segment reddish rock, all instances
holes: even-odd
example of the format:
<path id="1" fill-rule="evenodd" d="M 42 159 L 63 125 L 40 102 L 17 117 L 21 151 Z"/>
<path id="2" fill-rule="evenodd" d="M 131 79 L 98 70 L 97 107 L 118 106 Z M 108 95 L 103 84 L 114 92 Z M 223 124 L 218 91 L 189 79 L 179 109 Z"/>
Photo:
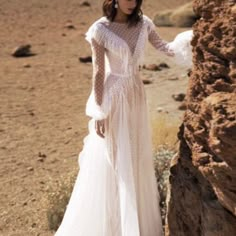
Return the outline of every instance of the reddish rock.
<path id="1" fill-rule="evenodd" d="M 185 96 L 185 94 L 183 93 L 180 93 L 176 94 L 172 94 L 172 98 L 176 101 L 178 101 L 182 102 L 184 100 Z"/>
<path id="2" fill-rule="evenodd" d="M 153 81 L 151 79 L 147 79 L 143 78 L 142 80 L 143 84 L 151 84 Z"/>
<path id="3" fill-rule="evenodd" d="M 17 47 L 13 50 L 11 55 L 15 57 L 25 57 L 30 56 L 32 55 L 31 50 L 31 45 L 29 44 L 24 44 L 26 45 L 21 45 Z"/>
<path id="4" fill-rule="evenodd" d="M 159 66 L 160 68 L 164 68 L 169 69 L 170 68 L 168 64 L 164 62 L 160 63 Z"/>
<path id="5" fill-rule="evenodd" d="M 80 5 L 80 6 L 87 7 L 91 6 L 91 4 L 87 1 L 83 1 Z"/>
<path id="6" fill-rule="evenodd" d="M 71 22 L 67 22 L 64 27 L 64 28 L 71 29 L 76 29 L 76 28 Z"/>
<path id="7" fill-rule="evenodd" d="M 166 236 L 215 236 L 236 235 L 236 113 L 236 36 L 235 5 L 236 1 L 228 0 L 194 0 L 194 11 L 202 17 L 194 26 L 194 37 L 192 41 L 193 49 L 193 58 L 194 66 L 191 72 L 186 98 L 187 109 L 184 115 L 184 119 L 179 131 L 178 136 L 180 143 L 178 154 L 173 161 L 170 170 L 170 186 L 168 200 Z"/>
<path id="8" fill-rule="evenodd" d="M 145 66 L 147 65 L 143 65 L 143 68 L 147 70 L 156 71 L 160 71 L 161 69 L 159 65 L 154 64 L 150 64 L 150 65 Z"/>
<path id="9" fill-rule="evenodd" d="M 185 101 L 183 101 L 178 107 L 179 110 L 186 110 L 187 109 L 187 105 Z"/>

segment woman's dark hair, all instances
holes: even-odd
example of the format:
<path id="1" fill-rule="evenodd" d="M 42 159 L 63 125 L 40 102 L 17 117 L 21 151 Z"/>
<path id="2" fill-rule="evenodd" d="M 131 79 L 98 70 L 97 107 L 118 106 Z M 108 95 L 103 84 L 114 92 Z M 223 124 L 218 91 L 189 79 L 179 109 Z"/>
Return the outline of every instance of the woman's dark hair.
<path id="1" fill-rule="evenodd" d="M 116 17 L 117 10 L 115 7 L 116 0 L 105 0 L 103 3 L 103 15 L 107 17 L 110 21 L 114 21 L 115 15 Z M 136 0 L 137 4 L 135 9 L 134 9 L 133 13 L 128 16 L 127 22 L 129 26 L 132 26 L 137 24 L 142 18 L 143 13 L 142 12 L 141 7 L 143 0 Z"/>

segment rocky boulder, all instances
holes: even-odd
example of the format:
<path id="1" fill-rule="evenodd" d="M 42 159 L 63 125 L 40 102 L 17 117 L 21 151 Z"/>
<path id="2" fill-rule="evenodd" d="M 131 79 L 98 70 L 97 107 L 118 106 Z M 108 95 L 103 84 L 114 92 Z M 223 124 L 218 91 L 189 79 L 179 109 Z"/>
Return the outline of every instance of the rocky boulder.
<path id="1" fill-rule="evenodd" d="M 193 51 L 193 61 L 194 65 L 191 74 L 186 97 L 187 109 L 184 116 L 184 119 L 179 131 L 178 136 L 180 143 L 178 154 L 172 161 L 170 172 L 170 184 L 168 201 L 166 235 L 171 236 L 227 236 L 236 235 L 236 50 L 236 17 L 235 0 L 194 0 L 194 11 L 202 17 L 194 26 L 194 37 L 192 41 Z"/>
<path id="2" fill-rule="evenodd" d="M 166 26 L 185 27 L 190 27 L 195 23 L 198 18 L 199 20 L 199 15 L 194 12 L 193 9 L 192 2 L 185 4 L 176 9 L 170 9 L 158 12 L 153 20 L 156 26 Z"/>

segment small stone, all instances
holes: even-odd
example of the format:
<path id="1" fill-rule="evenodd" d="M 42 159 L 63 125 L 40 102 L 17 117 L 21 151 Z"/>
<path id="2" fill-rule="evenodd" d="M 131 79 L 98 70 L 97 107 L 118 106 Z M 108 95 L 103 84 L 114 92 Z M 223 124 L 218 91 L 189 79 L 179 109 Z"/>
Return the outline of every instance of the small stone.
<path id="1" fill-rule="evenodd" d="M 33 171 L 35 169 L 32 167 L 28 167 L 27 170 L 29 171 Z"/>
<path id="2" fill-rule="evenodd" d="M 64 142 L 64 144 L 68 144 L 71 140 L 68 140 Z"/>
<path id="3" fill-rule="evenodd" d="M 161 71 L 161 69 L 158 65 L 154 64 L 151 64 L 147 66 L 145 65 L 143 65 L 143 68 L 147 70 L 156 71 Z"/>
<path id="4" fill-rule="evenodd" d="M 39 29 L 45 29 L 47 27 L 45 26 L 41 25 L 43 26 L 39 26 Z"/>
<path id="5" fill-rule="evenodd" d="M 30 68 L 31 66 L 31 65 L 27 63 L 22 66 L 25 68 Z"/>
<path id="6" fill-rule="evenodd" d="M 142 79 L 143 84 L 151 84 L 153 81 L 150 79 Z"/>
<path id="7" fill-rule="evenodd" d="M 161 107 L 159 107 L 155 110 L 158 112 L 163 112 L 165 110 Z"/>
<path id="8" fill-rule="evenodd" d="M 63 76 L 64 78 L 64 74 L 63 73 L 59 73 L 58 77 L 62 78 Z"/>
<path id="9" fill-rule="evenodd" d="M 192 73 L 192 71 L 193 70 L 189 69 L 187 71 L 187 76 L 190 77 Z"/>
<path id="10" fill-rule="evenodd" d="M 181 110 L 186 110 L 187 109 L 187 105 L 186 102 L 184 102 L 180 105 L 179 105 L 178 109 Z"/>
<path id="11" fill-rule="evenodd" d="M 179 78 L 177 77 L 171 77 L 167 79 L 171 81 L 179 80 Z"/>
<path id="12" fill-rule="evenodd" d="M 75 29 L 75 26 L 70 22 L 66 23 L 67 24 L 63 27 L 65 28 L 70 29 Z"/>
<path id="13" fill-rule="evenodd" d="M 182 102 L 185 98 L 185 94 L 184 93 L 180 93 L 178 94 L 173 94 L 172 97 L 175 101 L 179 101 Z"/>
<path id="14" fill-rule="evenodd" d="M 164 62 L 163 62 L 159 64 L 159 67 L 162 68 L 170 68 L 168 64 Z"/>
<path id="15" fill-rule="evenodd" d="M 88 56 L 84 57 L 79 57 L 79 61 L 83 63 L 87 63 L 90 62 L 91 64 L 92 60 L 92 57 L 91 56 Z"/>
<path id="16" fill-rule="evenodd" d="M 52 163 L 52 164 L 58 162 L 58 159 L 56 158 L 53 159 L 49 162 Z"/>
<path id="17" fill-rule="evenodd" d="M 36 223 L 32 223 L 31 227 L 34 228 L 35 228 L 37 224 Z"/>
<path id="18" fill-rule="evenodd" d="M 31 50 L 30 52 L 31 46 L 30 44 L 24 44 L 26 45 L 21 45 L 15 48 L 12 53 L 11 55 L 15 57 L 24 57 L 32 55 Z"/>
<path id="19" fill-rule="evenodd" d="M 84 1 L 79 5 L 82 6 L 86 6 L 87 7 L 92 5 L 87 1 Z"/>
<path id="20" fill-rule="evenodd" d="M 47 157 L 46 154 L 44 154 L 40 152 L 38 154 L 39 157 L 46 158 Z"/>
<path id="21" fill-rule="evenodd" d="M 41 157 L 37 159 L 37 161 L 42 162 L 44 162 L 44 158 Z"/>

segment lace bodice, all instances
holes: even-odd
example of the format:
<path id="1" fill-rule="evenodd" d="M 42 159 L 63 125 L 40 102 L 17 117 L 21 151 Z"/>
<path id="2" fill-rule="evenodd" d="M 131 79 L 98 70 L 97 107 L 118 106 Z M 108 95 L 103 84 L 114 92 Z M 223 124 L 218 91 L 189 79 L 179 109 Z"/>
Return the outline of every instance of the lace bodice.
<path id="1" fill-rule="evenodd" d="M 147 39 L 156 49 L 165 53 L 166 55 L 173 56 L 173 52 L 168 47 L 168 43 L 160 38 L 155 29 L 155 26 L 151 19 L 144 14 L 142 20 L 136 26 L 130 27 L 125 23 L 111 22 L 105 17 L 102 17 L 91 26 L 86 34 L 86 38 L 91 44 L 93 64 L 93 87 L 96 103 L 99 107 L 102 103 L 104 87 L 104 81 L 106 77 L 106 72 L 111 71 L 114 73 L 127 75 L 131 71 L 135 71 L 143 58 L 144 48 Z"/>

